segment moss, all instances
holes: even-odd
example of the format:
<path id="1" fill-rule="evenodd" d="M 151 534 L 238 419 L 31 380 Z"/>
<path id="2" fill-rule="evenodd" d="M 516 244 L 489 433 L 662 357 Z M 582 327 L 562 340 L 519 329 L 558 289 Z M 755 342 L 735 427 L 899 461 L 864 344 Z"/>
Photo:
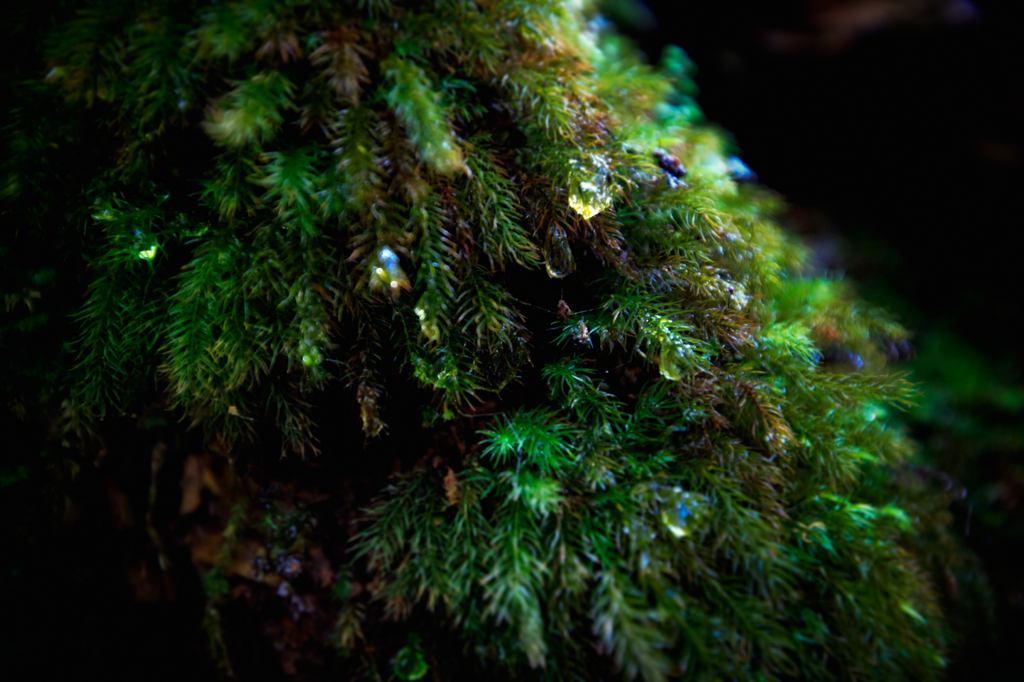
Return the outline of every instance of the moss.
<path id="1" fill-rule="evenodd" d="M 222 669 L 241 671 L 231 632 L 243 602 L 266 619 L 289 677 L 329 668 L 369 677 L 479 674 L 662 679 L 936 679 L 945 661 L 944 619 L 914 536 L 939 505 L 912 507 L 873 493 L 880 467 L 901 468 L 912 446 L 885 410 L 910 403 L 914 390 L 886 364 L 885 345 L 906 335 L 885 312 L 866 304 L 843 281 L 807 276 L 808 252 L 772 221 L 781 205 L 733 158 L 723 133 L 701 123 L 685 53 L 669 49 L 659 68 L 647 66 L 587 2 L 267 3 L 255 0 L 208 8 L 178 2 L 155 12 L 126 3 L 86 11 L 52 34 L 46 59 L 65 114 L 104 142 L 88 150 L 98 173 L 72 193 L 86 236 L 73 240 L 90 261 L 72 368 L 64 382 L 69 432 L 102 434 L 114 415 L 166 410 L 202 429 L 210 454 L 191 498 L 209 501 L 187 542 L 208 579 L 207 629 Z M 48 185 L 40 170 L 18 159 L 8 164 L 18 187 Z M 18 129 L 64 145 L 67 131 L 20 120 Z M 264 454 L 277 448 L 304 461 L 268 466 Z M 30 228 L 43 235 L 53 224 L 36 218 Z"/>

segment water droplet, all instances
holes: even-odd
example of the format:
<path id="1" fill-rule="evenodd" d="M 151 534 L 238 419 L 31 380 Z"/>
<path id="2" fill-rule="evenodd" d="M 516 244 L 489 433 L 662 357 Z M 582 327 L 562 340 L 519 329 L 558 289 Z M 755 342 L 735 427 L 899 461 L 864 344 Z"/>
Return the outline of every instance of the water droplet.
<path id="1" fill-rule="evenodd" d="M 591 154 L 588 159 L 572 161 L 574 170 L 570 177 L 570 184 L 568 201 L 570 206 L 586 220 L 611 206 L 612 202 L 612 190 L 609 175 L 610 168 L 606 159 L 599 154 Z"/>
<path id="2" fill-rule="evenodd" d="M 432 342 L 437 342 L 440 338 L 440 331 L 436 320 L 429 318 L 426 310 L 423 306 L 419 305 L 414 308 L 414 311 L 420 321 L 422 333 Z"/>
<path id="3" fill-rule="evenodd" d="M 658 518 L 664 526 L 674 537 L 679 538 L 686 537 L 693 529 L 693 525 L 698 521 L 699 513 L 703 509 L 704 501 L 702 496 L 688 492 L 676 487 L 671 492 L 663 505 Z"/>
<path id="4" fill-rule="evenodd" d="M 732 178 L 738 182 L 749 182 L 756 183 L 759 177 L 744 163 L 737 156 L 731 156 L 726 161 L 727 172 Z"/>
<path id="5" fill-rule="evenodd" d="M 679 538 L 685 537 L 689 533 L 684 520 L 680 520 L 682 523 L 676 523 L 672 518 L 667 511 L 662 511 L 660 516 L 662 522 L 666 528 L 674 537 Z"/>
<path id="6" fill-rule="evenodd" d="M 553 278 L 563 278 L 575 270 L 575 262 L 570 248 L 565 230 L 560 225 L 552 225 L 549 229 L 545 239 L 544 250 L 545 264 L 548 275 Z"/>
<path id="7" fill-rule="evenodd" d="M 385 246 L 376 251 L 374 261 L 371 265 L 371 288 L 389 291 L 396 297 L 400 289 L 410 290 L 411 286 L 408 278 L 400 266 L 397 254 L 391 249 Z"/>
<path id="8" fill-rule="evenodd" d="M 685 375 L 687 370 L 691 364 L 689 356 L 692 352 L 687 344 L 678 344 L 667 341 L 662 344 L 661 351 L 659 357 L 659 368 L 661 373 L 664 378 L 674 381 L 679 380 Z"/>

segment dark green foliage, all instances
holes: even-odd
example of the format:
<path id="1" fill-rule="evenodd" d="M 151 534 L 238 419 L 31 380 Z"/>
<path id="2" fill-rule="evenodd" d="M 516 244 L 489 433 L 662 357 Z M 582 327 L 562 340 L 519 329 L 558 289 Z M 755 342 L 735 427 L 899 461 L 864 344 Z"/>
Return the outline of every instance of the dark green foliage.
<path id="1" fill-rule="evenodd" d="M 648 66 L 586 8 L 556 1 L 327 2 L 97 3 L 56 30 L 48 47 L 49 77 L 69 112 L 95 122 L 90 134 L 110 139 L 89 157 L 101 171 L 71 192 L 91 280 L 78 313 L 77 363 L 67 383 L 69 414 L 82 432 L 115 415 L 167 408 L 235 452 L 229 459 L 244 478 L 245 454 L 269 441 L 302 455 L 329 446 L 356 471 L 373 445 L 403 469 L 362 514 L 333 581 L 334 641 L 350 674 L 418 679 L 431 664 L 453 678 L 479 672 L 558 679 L 936 679 L 942 668 L 945 636 L 932 581 L 914 550 L 915 519 L 864 482 L 901 466 L 912 448 L 885 410 L 912 400 L 912 387 L 886 366 L 884 344 L 905 334 L 887 315 L 866 305 L 841 281 L 806 276 L 806 252 L 771 221 L 781 206 L 771 193 L 730 179 L 722 136 L 699 125 L 685 53 L 669 50 L 659 71 Z M 231 599 L 230 580 L 258 579 L 233 566 L 248 532 L 276 552 L 308 552 L 301 541 L 261 527 L 251 478 L 224 528 L 224 548 L 206 575 L 211 648 L 228 671 L 232 654 L 218 610 Z M 16 164 L 6 186 L 14 207 L 38 176 Z M 682 185 L 654 162 L 658 149 L 677 155 L 689 170 Z M 303 604 L 284 567 L 276 596 Z M 821 356 L 835 347 L 857 362 L 830 366 Z M 434 435 L 435 445 L 400 438 L 418 428 Z M 46 136 L 29 121 L 18 121 L 17 137 Z M 54 144 L 66 144 L 72 133 L 54 128 Z M 325 425 L 343 442 L 324 443 Z"/>

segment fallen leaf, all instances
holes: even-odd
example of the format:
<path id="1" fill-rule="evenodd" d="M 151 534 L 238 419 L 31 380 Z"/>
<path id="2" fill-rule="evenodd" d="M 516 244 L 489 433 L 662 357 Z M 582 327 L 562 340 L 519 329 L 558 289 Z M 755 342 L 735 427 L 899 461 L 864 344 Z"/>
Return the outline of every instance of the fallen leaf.
<path id="1" fill-rule="evenodd" d="M 189 547 L 193 563 L 211 565 L 217 564 L 217 555 L 223 543 L 223 534 L 218 532 L 209 532 L 201 527 L 197 527 L 187 536 L 185 542 Z"/>
<path id="2" fill-rule="evenodd" d="M 201 492 L 204 487 L 203 476 L 205 464 L 198 455 L 188 455 L 184 463 L 181 483 L 182 495 L 180 514 L 184 516 L 195 511 L 201 503 Z"/>
<path id="3" fill-rule="evenodd" d="M 314 546 L 309 548 L 308 552 L 312 566 L 311 574 L 320 587 L 327 587 L 334 583 L 334 572 L 329 561 L 323 552 L 322 548 Z"/>
<path id="4" fill-rule="evenodd" d="M 454 505 L 458 503 L 461 497 L 461 493 L 459 487 L 459 483 L 455 473 L 451 467 L 448 467 L 447 472 L 444 478 L 444 486 L 449 505 Z"/>

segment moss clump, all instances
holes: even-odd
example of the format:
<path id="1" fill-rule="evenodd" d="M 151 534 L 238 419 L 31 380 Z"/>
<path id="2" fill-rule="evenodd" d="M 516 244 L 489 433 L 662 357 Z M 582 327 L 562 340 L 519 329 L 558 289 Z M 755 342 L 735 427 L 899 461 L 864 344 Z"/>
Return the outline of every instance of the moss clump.
<path id="1" fill-rule="evenodd" d="M 200 480 L 222 543 L 192 547 L 196 565 L 213 571 L 207 621 L 215 651 L 231 670 L 231 618 L 217 615 L 247 590 L 266 590 L 261 609 L 281 608 L 305 635 L 279 629 L 280 651 L 337 644 L 332 666 L 353 673 L 422 678 L 428 665 L 444 678 L 481 672 L 546 678 L 836 679 L 936 679 L 943 666 L 942 620 L 928 579 L 911 550 L 917 521 L 864 483 L 900 465 L 912 448 L 887 415 L 913 398 L 912 386 L 886 366 L 885 343 L 905 336 L 898 324 L 860 301 L 845 282 L 806 274 L 806 251 L 771 222 L 781 202 L 749 180 L 717 131 L 700 123 L 684 53 L 669 49 L 659 68 L 648 67 L 590 8 L 574 3 L 531 1 L 137 3 L 89 2 L 49 36 L 47 97 L 61 93 L 60 115 L 77 122 L 74 132 L 20 118 L 13 134 L 26 148 L 8 164 L 13 212 L 46 194 L 48 184 L 28 156 L 79 153 L 97 172 L 73 188 L 74 244 L 90 261 L 90 281 L 78 316 L 77 361 L 66 382 L 68 428 L 100 434 L 117 414 L 171 412 L 201 428 L 226 467 Z M 338 478 L 267 483 L 264 450 L 322 455 Z M 355 532 L 327 532 L 353 516 Z M 36 216 L 34 230 L 62 229 Z M 368 490 L 380 495 L 356 515 Z"/>

